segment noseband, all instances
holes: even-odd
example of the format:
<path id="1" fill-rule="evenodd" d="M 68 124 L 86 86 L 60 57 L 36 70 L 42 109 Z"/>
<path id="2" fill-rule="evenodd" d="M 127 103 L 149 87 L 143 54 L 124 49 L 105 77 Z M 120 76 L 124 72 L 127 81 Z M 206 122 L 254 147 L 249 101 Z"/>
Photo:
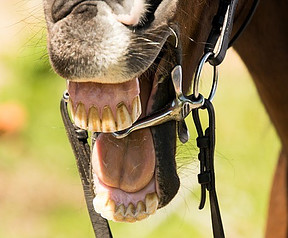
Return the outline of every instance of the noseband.
<path id="1" fill-rule="evenodd" d="M 218 80 L 218 67 L 224 59 L 227 50 L 241 34 L 249 23 L 257 7 L 259 0 L 254 0 L 251 8 L 245 20 L 233 38 L 229 41 L 232 29 L 237 0 L 219 0 L 219 5 L 217 13 L 214 18 L 212 24 L 212 28 L 205 46 L 204 52 L 195 73 L 193 87 L 193 94 L 187 96 L 182 93 L 182 80 L 181 51 L 179 45 L 179 40 L 175 30 L 171 26 L 171 33 L 175 38 L 175 50 L 178 56 L 178 61 L 171 73 L 171 77 L 176 97 L 174 100 L 161 110 L 136 122 L 129 128 L 125 130 L 112 133 L 116 138 L 124 138 L 132 132 L 141 129 L 158 125 L 173 120 L 177 121 L 178 137 L 182 143 L 186 143 L 189 138 L 189 133 L 184 119 L 192 112 L 193 120 L 198 134 L 197 143 L 199 150 L 198 158 L 200 162 L 200 174 L 198 174 L 198 181 L 201 186 L 201 199 L 199 209 L 204 208 L 207 190 L 209 195 L 213 234 L 215 238 L 225 238 L 218 202 L 215 185 L 214 159 L 215 143 L 215 117 L 214 108 L 212 102 L 216 92 Z M 71 122 L 68 112 L 67 105 L 69 98 L 69 94 L 65 91 L 60 105 L 61 113 L 68 137 L 75 155 L 78 169 L 81 179 L 87 206 L 94 231 L 96 237 L 107 238 L 111 238 L 112 236 L 108 221 L 94 211 L 92 203 L 94 196 L 91 167 L 90 148 L 88 141 L 88 134 L 86 130 L 80 129 Z M 209 96 L 205 97 L 199 92 L 199 86 L 200 78 L 203 66 L 207 61 L 213 68 L 213 77 L 211 90 Z M 209 121 L 207 129 L 203 131 L 199 114 L 199 110 L 203 110 L 207 111 Z"/>

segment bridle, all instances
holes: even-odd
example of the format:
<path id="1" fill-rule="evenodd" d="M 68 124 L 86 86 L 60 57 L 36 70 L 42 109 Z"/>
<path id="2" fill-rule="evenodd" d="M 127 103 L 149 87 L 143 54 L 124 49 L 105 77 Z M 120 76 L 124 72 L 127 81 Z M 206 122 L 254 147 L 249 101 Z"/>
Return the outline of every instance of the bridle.
<path id="1" fill-rule="evenodd" d="M 179 41 L 176 31 L 171 28 L 171 33 L 175 38 L 175 50 L 178 56 L 178 61 L 171 73 L 171 77 L 176 96 L 174 100 L 163 109 L 138 121 L 129 128 L 123 131 L 112 133 L 117 138 L 124 138 L 133 131 L 154 126 L 173 120 L 177 121 L 177 125 L 178 137 L 182 143 L 186 143 L 189 138 L 189 133 L 184 119 L 192 112 L 193 120 L 198 134 L 197 143 L 199 150 L 198 158 L 200 162 L 200 174 L 198 174 L 198 181 L 201 186 L 201 197 L 199 209 L 203 209 L 206 201 L 206 189 L 209 195 L 213 234 L 215 238 L 225 238 L 215 185 L 214 159 L 215 143 L 215 117 L 214 108 L 212 102 L 216 92 L 218 80 L 218 67 L 224 59 L 228 48 L 236 41 L 249 23 L 259 3 L 259 0 L 254 0 L 249 12 L 245 20 L 235 35 L 230 40 L 236 6 L 239 0 L 219 0 L 218 10 L 213 20 L 211 30 L 201 59 L 195 73 L 193 87 L 193 95 L 185 96 L 182 91 L 182 72 Z M 96 237 L 109 238 L 112 236 L 108 221 L 94 211 L 92 203 L 94 197 L 90 151 L 90 147 L 88 143 L 88 135 L 87 131 L 77 127 L 71 122 L 68 111 L 67 106 L 69 98 L 69 94 L 65 91 L 60 105 L 61 113 L 68 137 L 72 147 L 76 160 L 78 169 L 81 179 L 87 206 L 94 231 Z M 205 97 L 199 92 L 199 86 L 200 78 L 203 66 L 207 61 L 213 68 L 213 77 L 211 90 L 209 96 Z M 207 111 L 208 117 L 208 127 L 203 131 L 199 114 L 200 109 Z"/>

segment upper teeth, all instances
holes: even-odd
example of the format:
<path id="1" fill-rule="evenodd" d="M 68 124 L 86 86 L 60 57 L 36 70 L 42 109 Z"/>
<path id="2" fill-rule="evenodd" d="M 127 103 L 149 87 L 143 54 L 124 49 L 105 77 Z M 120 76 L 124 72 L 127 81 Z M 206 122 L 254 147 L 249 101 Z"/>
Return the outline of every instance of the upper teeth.
<path id="1" fill-rule="evenodd" d="M 97 213 L 101 214 L 104 218 L 115 221 L 120 222 L 133 222 L 142 220 L 146 218 L 150 215 L 155 213 L 158 207 L 158 203 L 159 201 L 158 197 L 156 193 L 151 193 L 146 195 L 145 201 L 138 201 L 136 206 L 130 202 L 126 208 L 123 203 L 117 207 L 113 200 L 108 198 L 107 194 L 100 193 L 102 194 L 97 194 L 93 201 L 94 208 Z"/>
<path id="2" fill-rule="evenodd" d="M 112 110 L 109 106 L 105 106 L 102 110 L 102 118 L 99 112 L 99 108 L 93 106 L 89 108 L 88 113 L 88 117 L 86 112 L 85 105 L 81 102 L 74 106 L 72 101 L 70 101 L 71 106 L 70 106 L 72 117 L 76 125 L 77 126 L 83 129 L 88 129 L 89 131 L 100 132 L 111 132 L 120 131 L 125 129 L 131 126 L 139 117 L 141 113 L 141 106 L 140 97 L 139 95 L 134 98 L 132 103 L 132 107 L 131 114 L 129 112 L 126 105 L 122 102 L 117 105 L 116 112 L 116 117 L 115 119 Z"/>
<path id="3" fill-rule="evenodd" d="M 93 106 L 92 106 L 89 111 L 88 122 L 88 130 L 91 131 L 101 131 L 101 122 L 99 114 L 98 109 Z"/>

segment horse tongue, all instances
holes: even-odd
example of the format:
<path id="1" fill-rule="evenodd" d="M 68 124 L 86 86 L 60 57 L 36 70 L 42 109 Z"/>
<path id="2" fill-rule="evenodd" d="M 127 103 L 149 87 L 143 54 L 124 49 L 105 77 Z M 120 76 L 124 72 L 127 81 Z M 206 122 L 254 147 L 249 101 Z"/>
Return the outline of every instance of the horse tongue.
<path id="1" fill-rule="evenodd" d="M 149 184 L 154 174 L 155 166 L 155 153 L 152 136 L 150 130 L 151 129 L 143 129 L 132 133 L 128 136 L 122 139 L 117 139 L 110 134 L 105 134 L 103 133 L 98 136 L 94 145 L 92 155 L 92 161 L 93 171 L 104 184 L 110 187 L 118 188 L 126 192 L 130 192 L 130 193 L 139 191 Z"/>

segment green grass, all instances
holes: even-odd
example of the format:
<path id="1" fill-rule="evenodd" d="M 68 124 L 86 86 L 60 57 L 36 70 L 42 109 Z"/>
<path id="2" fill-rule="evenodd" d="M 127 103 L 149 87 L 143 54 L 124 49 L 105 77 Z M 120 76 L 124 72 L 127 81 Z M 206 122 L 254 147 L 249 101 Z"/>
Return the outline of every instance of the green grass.
<path id="1" fill-rule="evenodd" d="M 47 60 L 41 58 L 38 47 L 27 47 L 22 50 L 20 56 L 0 54 L 0 63 L 9 74 L 2 75 L 2 80 L 6 82 L 0 86 L 0 102 L 16 101 L 24 107 L 28 115 L 27 125 L 17 134 L 0 137 L 0 238 L 6 238 L 93 237 L 74 159 L 61 120 L 59 110 L 59 101 L 66 83 L 53 73 Z M 280 145 L 274 130 L 257 96 L 256 91 L 247 72 L 234 56 L 230 54 L 221 70 L 219 87 L 215 101 L 217 121 L 217 139 L 216 158 L 217 188 L 227 237 L 263 237 L 271 179 Z M 171 238 L 178 237 L 212 237 L 208 204 L 203 211 L 198 211 L 199 187 L 196 181 L 198 170 L 197 153 L 194 140 L 196 135 L 190 118 L 188 122 L 192 140 L 185 146 L 179 144 L 177 155 L 182 183 L 179 193 L 172 203 L 147 220 L 136 224 L 110 224 L 115 237 Z M 206 79 L 203 79 L 203 87 L 209 87 L 209 72 Z M 45 45 L 44 41 L 35 44 Z"/>

